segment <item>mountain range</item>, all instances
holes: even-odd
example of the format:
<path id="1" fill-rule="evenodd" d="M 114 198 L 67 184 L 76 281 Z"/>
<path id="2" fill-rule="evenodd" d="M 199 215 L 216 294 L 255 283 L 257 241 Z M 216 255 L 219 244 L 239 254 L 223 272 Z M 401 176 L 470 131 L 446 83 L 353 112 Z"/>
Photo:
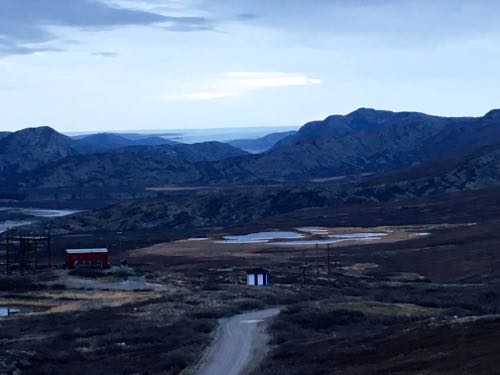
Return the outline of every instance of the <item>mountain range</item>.
<path id="1" fill-rule="evenodd" d="M 414 181 L 412 174 L 421 176 L 424 170 L 441 170 L 435 166 L 435 162 L 447 160 L 450 167 L 440 179 L 443 184 L 454 176 L 470 176 L 479 164 L 483 173 L 474 180 L 474 186 L 488 185 L 496 180 L 497 143 L 500 138 L 500 110 L 494 110 L 481 117 L 468 117 L 448 118 L 413 112 L 390 112 L 363 108 L 344 116 L 336 115 L 304 125 L 298 132 L 276 136 L 281 138 L 271 149 L 261 154 L 252 155 L 226 143 L 210 142 L 191 145 L 173 144 L 150 145 L 160 141 L 152 137 L 135 141 L 114 135 L 98 135 L 76 140 L 64 136 L 49 128 L 28 129 L 8 135 L 0 140 L 0 170 L 2 175 L 15 174 L 21 187 L 40 187 L 127 186 L 146 187 L 166 185 L 179 185 L 184 186 L 295 183 L 336 180 L 349 176 L 381 175 L 406 168 L 405 181 Z M 149 145 L 139 145 L 135 142 L 145 142 Z M 463 187 L 472 186 L 465 181 Z"/>
<path id="2" fill-rule="evenodd" d="M 275 146 L 279 142 L 285 138 L 296 134 L 296 131 L 289 131 L 285 132 L 272 133 L 265 136 L 254 139 L 242 139 L 226 142 L 233 146 L 241 149 L 250 153 L 256 154 L 261 153 L 267 151 Z"/>
<path id="3" fill-rule="evenodd" d="M 85 165 L 90 165 L 99 173 L 119 174 L 125 170 L 143 172 L 147 170 L 155 175 L 160 169 L 169 170 L 182 169 L 180 165 L 185 165 L 188 170 L 191 161 L 210 161 L 247 154 L 246 152 L 224 143 L 216 142 L 211 142 L 189 145 L 175 142 L 158 137 L 139 137 L 131 139 L 118 135 L 107 133 L 91 135 L 75 139 L 61 134 L 49 127 L 26 128 L 13 133 L 2 133 L 0 140 L 0 181 L 22 180 L 29 176 L 44 176 L 52 174 L 58 175 L 60 171 L 66 177 L 61 180 L 62 185 L 67 181 L 71 185 L 80 181 L 79 176 L 86 170 Z M 124 177 L 118 184 L 127 184 L 128 180 Z M 74 174 L 72 180 L 68 168 L 73 169 Z M 130 178 L 137 177 L 131 173 Z"/>

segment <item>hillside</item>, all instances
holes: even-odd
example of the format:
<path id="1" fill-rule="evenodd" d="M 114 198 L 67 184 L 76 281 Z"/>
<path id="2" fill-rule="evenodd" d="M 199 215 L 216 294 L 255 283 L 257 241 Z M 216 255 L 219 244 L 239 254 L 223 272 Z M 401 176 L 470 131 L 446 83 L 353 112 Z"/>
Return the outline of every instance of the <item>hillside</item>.
<path id="1" fill-rule="evenodd" d="M 356 188 L 356 195 L 361 196 L 367 196 L 377 200 L 398 199 L 413 197 L 422 197 L 446 193 L 471 190 L 480 190 L 500 186 L 500 144 L 486 146 L 461 156 L 419 166 L 370 179 L 361 186 Z"/>
<path id="2" fill-rule="evenodd" d="M 123 136 L 111 133 L 99 133 L 83 137 L 75 140 L 73 145 L 74 149 L 80 153 L 89 154 L 110 151 L 131 146 L 148 145 L 155 145 L 174 144 L 176 143 L 159 137 L 145 137 L 134 139 L 130 139 Z"/>
<path id="3" fill-rule="evenodd" d="M 288 132 L 272 133 L 267 135 L 256 139 L 246 139 L 234 140 L 227 142 L 229 144 L 233 146 L 254 154 L 259 153 L 265 152 L 273 147 L 279 142 L 285 138 L 296 134 L 296 131 L 286 131 Z"/>
<path id="4" fill-rule="evenodd" d="M 12 133 L 8 132 L 0 132 L 0 139 L 4 138 L 10 134 Z"/>
<path id="5" fill-rule="evenodd" d="M 138 146 L 128 147 L 109 152 L 86 155 L 77 155 L 63 159 L 47 167 L 43 167 L 25 176 L 24 185 L 42 188 L 67 186 L 71 187 L 120 186 L 130 187 L 193 184 L 202 183 L 206 181 L 219 181 L 222 177 L 218 170 L 209 168 L 206 163 L 197 163 L 197 162 L 218 160 L 244 154 L 246 153 L 227 144 L 214 142 L 189 145 L 182 144 L 155 146 Z"/>
<path id="6" fill-rule="evenodd" d="M 0 140 L 0 177 L 4 177 L 10 174 L 20 173 L 32 170 L 46 164 L 74 154 L 76 153 L 72 147 L 72 140 L 49 127 L 40 127 L 38 128 L 28 128 L 10 134 Z"/>
<path id="7" fill-rule="evenodd" d="M 138 230 L 145 225 L 148 229 L 157 230 L 162 228 L 181 229 L 200 227 L 238 225 L 263 222 L 262 220 L 276 215 L 289 213 L 299 209 L 324 208 L 334 208 L 347 204 L 371 204 L 379 202 L 391 202 L 439 196 L 444 197 L 453 193 L 468 193 L 470 198 L 473 191 L 500 187 L 500 145 L 484 147 L 459 158 L 430 163 L 399 172 L 394 172 L 378 176 L 357 184 L 300 185 L 293 188 L 277 187 L 212 191 L 196 193 L 144 202 L 132 202 L 114 205 L 104 209 L 75 216 L 61 221 L 58 225 L 75 231 L 110 230 Z M 309 225 L 319 225 L 323 220 L 323 215 L 320 211 L 317 215 L 313 215 Z M 413 221 L 417 220 L 414 212 L 411 216 Z M 459 209 L 453 206 L 454 212 Z"/>
<path id="8" fill-rule="evenodd" d="M 216 142 L 210 142 L 191 145 L 180 144 L 174 145 L 121 147 L 113 151 L 122 154 L 119 158 L 111 152 L 97 158 L 93 156 L 73 157 L 54 163 L 48 168 L 41 167 L 24 181 L 31 187 L 43 186 L 64 187 L 91 185 L 127 186 L 132 183 L 136 186 L 149 186 L 153 183 L 158 184 L 192 185 L 263 184 L 289 183 L 370 174 L 380 174 L 442 159 L 464 155 L 475 149 L 494 143 L 500 136 L 500 126 L 499 111 L 492 111 L 483 117 L 447 118 L 411 112 L 393 112 L 361 109 L 345 116 L 332 116 L 322 121 L 308 123 L 295 134 L 284 138 L 269 151 L 256 155 L 250 155 L 232 146 Z M 181 161 L 170 163 L 174 158 L 190 162 L 189 168 L 177 168 Z M 159 159 L 159 155 L 166 156 L 166 160 Z M 140 157 L 140 162 L 132 159 Z"/>

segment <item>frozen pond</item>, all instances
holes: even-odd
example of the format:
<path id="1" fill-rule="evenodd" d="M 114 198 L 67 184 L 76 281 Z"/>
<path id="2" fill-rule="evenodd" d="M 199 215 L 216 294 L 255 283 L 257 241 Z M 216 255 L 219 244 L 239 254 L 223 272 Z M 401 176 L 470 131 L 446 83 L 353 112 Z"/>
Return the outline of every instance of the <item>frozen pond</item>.
<path id="1" fill-rule="evenodd" d="M 327 229 L 319 227 L 300 227 L 302 228 L 297 228 L 298 231 L 306 233 L 313 235 L 328 235 L 329 233 Z"/>
<path id="2" fill-rule="evenodd" d="M 388 234 L 386 233 L 346 233 L 344 234 L 338 234 L 330 235 L 331 238 L 360 240 L 361 239 L 380 239 L 380 237 L 385 236 Z"/>
<path id="3" fill-rule="evenodd" d="M 266 243 L 272 240 L 287 239 L 300 239 L 306 237 L 302 234 L 290 231 L 270 231 L 268 232 L 260 232 L 243 235 L 224 236 L 222 240 L 214 242 L 217 243 L 240 244 L 257 243 Z"/>
<path id="4" fill-rule="evenodd" d="M 34 312 L 36 311 L 35 308 L 27 306 L 0 306 L 0 317 L 4 317 L 18 314 L 22 314 Z"/>
<path id="5" fill-rule="evenodd" d="M 300 233 L 292 231 L 272 231 L 252 233 L 244 235 L 234 235 L 222 237 L 222 240 L 214 241 L 214 243 L 237 244 L 251 244 L 260 243 L 273 244 L 285 246 L 292 246 L 296 245 L 301 246 L 333 244 L 343 241 L 356 240 L 379 240 L 388 233 L 364 232 L 335 234 L 329 235 L 327 229 L 316 227 L 303 227 L 297 229 Z M 326 239 L 308 239 L 316 235 L 322 236 Z M 197 239 L 188 239 L 192 241 Z"/>
<path id="6" fill-rule="evenodd" d="M 10 216 L 2 216 L 6 218 L 22 219 L 20 220 L 14 220 L 0 221 L 0 234 L 10 229 L 21 226 L 31 224 L 31 221 L 21 220 L 28 216 L 35 217 L 45 219 L 62 217 L 73 214 L 80 211 L 70 210 L 59 210 L 45 209 L 27 208 L 5 207 L 0 207 L 0 213 L 11 215 Z M 13 215 L 18 215 L 16 216 L 11 216 Z"/>
<path id="7" fill-rule="evenodd" d="M 275 245 L 284 246 L 300 246 L 321 245 L 325 245 L 337 243 L 341 242 L 346 240 L 338 239 L 340 240 L 304 240 L 292 241 L 276 242 L 272 243 Z"/>
<path id="8" fill-rule="evenodd" d="M 27 221 L 6 221 L 4 222 L 0 222 L 0 233 L 6 232 L 9 228 L 10 229 L 24 225 L 28 225 L 31 223 Z"/>
<path id="9" fill-rule="evenodd" d="M 27 208 L 5 207 L 0 207 L 0 211 L 3 211 L 9 213 L 15 213 L 24 215 L 29 216 L 44 218 L 53 218 L 62 217 L 73 214 L 80 211 L 74 210 L 57 210 L 47 209 Z"/>

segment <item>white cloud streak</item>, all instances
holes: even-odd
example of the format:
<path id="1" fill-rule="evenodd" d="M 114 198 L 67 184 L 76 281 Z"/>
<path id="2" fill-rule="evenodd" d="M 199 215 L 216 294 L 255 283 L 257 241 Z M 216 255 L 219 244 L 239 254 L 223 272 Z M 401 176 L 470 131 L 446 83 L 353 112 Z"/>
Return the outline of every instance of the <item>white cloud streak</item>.
<path id="1" fill-rule="evenodd" d="M 171 101 L 185 100 L 192 101 L 207 101 L 240 96 L 250 92 L 265 89 L 318 85 L 322 83 L 320 79 L 314 78 L 304 74 L 298 73 L 270 72 L 242 72 L 229 72 L 224 74 L 224 77 L 217 81 L 212 83 L 210 89 L 195 91 L 163 96 L 163 99 Z"/>

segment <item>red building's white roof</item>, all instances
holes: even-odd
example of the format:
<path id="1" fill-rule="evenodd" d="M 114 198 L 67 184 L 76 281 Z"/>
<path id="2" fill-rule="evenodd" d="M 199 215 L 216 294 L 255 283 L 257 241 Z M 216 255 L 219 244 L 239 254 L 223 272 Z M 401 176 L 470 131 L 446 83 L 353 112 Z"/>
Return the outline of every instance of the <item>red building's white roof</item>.
<path id="1" fill-rule="evenodd" d="M 71 254 L 78 254 L 97 253 L 108 253 L 108 249 L 104 248 L 95 248 L 93 249 L 66 249 L 66 253 Z"/>

